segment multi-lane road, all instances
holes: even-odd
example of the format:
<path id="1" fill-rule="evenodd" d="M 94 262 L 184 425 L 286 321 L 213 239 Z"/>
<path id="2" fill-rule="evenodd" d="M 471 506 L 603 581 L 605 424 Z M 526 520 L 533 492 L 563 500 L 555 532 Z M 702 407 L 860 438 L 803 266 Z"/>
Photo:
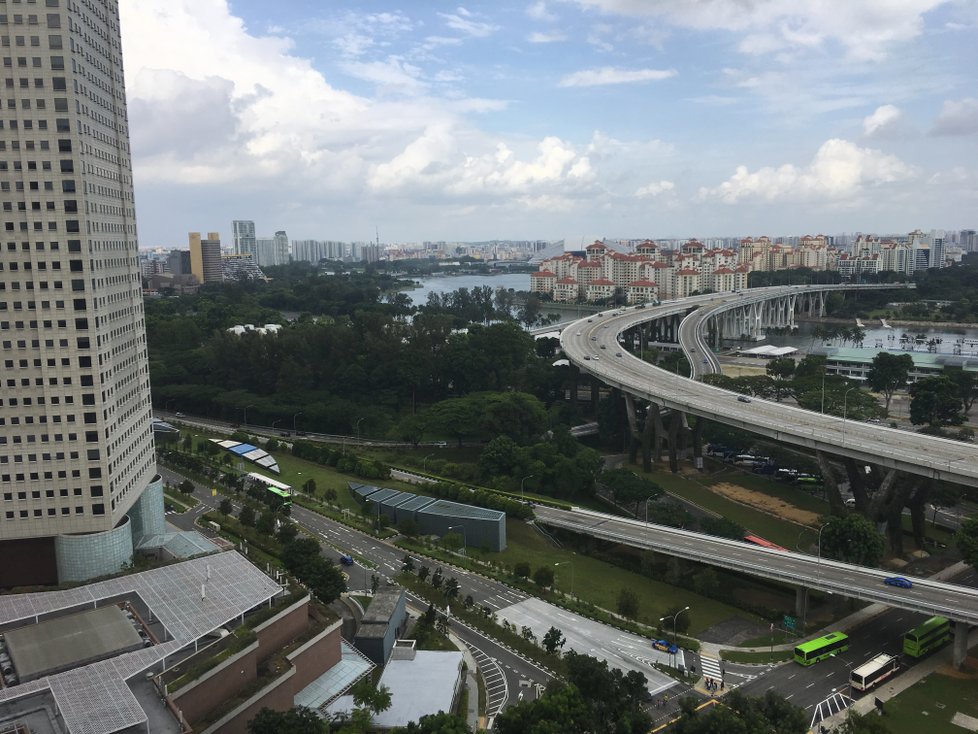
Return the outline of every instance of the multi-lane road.
<path id="1" fill-rule="evenodd" d="M 787 286 L 752 290 L 748 293 L 709 294 L 637 309 L 633 307 L 596 314 L 565 327 L 561 334 L 561 345 L 566 356 L 573 364 L 604 382 L 636 396 L 653 400 L 665 406 L 752 431 L 786 443 L 857 459 L 906 472 L 978 487 L 978 445 L 912 433 L 813 412 L 775 402 L 757 399 L 743 400 L 736 394 L 659 369 L 634 356 L 621 346 L 619 336 L 640 323 L 698 308 L 713 310 L 736 307 L 745 299 L 754 300 L 786 296 L 807 289 L 830 290 L 832 286 Z M 693 363 L 714 359 L 704 341 L 698 324 L 691 322 L 691 326 L 680 326 L 681 346 Z"/>
<path id="2" fill-rule="evenodd" d="M 861 599 L 931 615 L 939 614 L 971 625 L 978 624 L 978 589 L 921 578 L 912 578 L 913 588 L 904 589 L 886 585 L 883 580 L 890 574 L 880 570 L 847 564 L 799 553 L 761 548 L 738 541 L 651 524 L 632 519 L 581 509 L 567 510 L 536 506 L 536 522 L 639 548 L 649 549 L 787 583 Z"/>

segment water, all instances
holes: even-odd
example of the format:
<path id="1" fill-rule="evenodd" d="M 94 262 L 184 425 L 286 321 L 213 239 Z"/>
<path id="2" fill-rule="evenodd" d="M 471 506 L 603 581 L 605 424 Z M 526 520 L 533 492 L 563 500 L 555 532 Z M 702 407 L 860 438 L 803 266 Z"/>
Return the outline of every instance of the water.
<path id="1" fill-rule="evenodd" d="M 450 292 L 463 288 L 471 289 L 483 286 L 488 286 L 494 290 L 498 288 L 511 289 L 519 291 L 528 291 L 530 286 L 530 277 L 528 273 L 508 273 L 496 275 L 465 275 L 423 278 L 416 281 L 420 283 L 420 287 L 406 291 L 414 306 L 425 305 L 429 293 L 433 292 L 441 294 Z"/>
<path id="2" fill-rule="evenodd" d="M 891 329 L 883 328 L 878 321 L 865 320 L 864 325 L 865 337 L 862 346 L 866 348 L 885 349 L 893 351 L 911 351 L 978 356 L 978 329 L 894 325 Z M 812 333 L 818 324 L 810 322 L 799 322 L 799 327 L 790 334 L 768 334 L 765 342 L 777 346 L 790 346 L 806 351 L 810 349 L 816 350 L 826 342 L 812 339 Z M 853 347 L 852 341 L 843 345 L 839 339 L 829 342 L 830 346 L 841 347 Z M 831 324 L 831 326 L 855 326 L 855 320 L 847 324 Z M 905 334 L 910 340 L 902 340 Z M 917 335 L 924 335 L 919 341 Z"/>

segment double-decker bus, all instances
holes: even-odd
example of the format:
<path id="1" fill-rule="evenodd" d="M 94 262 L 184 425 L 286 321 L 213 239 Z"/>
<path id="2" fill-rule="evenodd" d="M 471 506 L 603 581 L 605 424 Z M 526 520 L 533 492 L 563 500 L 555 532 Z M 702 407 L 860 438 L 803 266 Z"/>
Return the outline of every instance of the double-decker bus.
<path id="1" fill-rule="evenodd" d="M 251 472 L 247 476 L 251 481 L 264 487 L 269 494 L 274 496 L 274 500 L 268 503 L 276 507 L 290 507 L 292 503 L 293 488 L 289 485 L 273 479 L 256 472 Z"/>
<path id="2" fill-rule="evenodd" d="M 935 649 L 947 643 L 951 638 L 951 623 L 947 618 L 940 616 L 934 616 L 913 629 L 905 633 L 903 639 L 903 653 L 914 658 L 920 658 Z"/>
<path id="3" fill-rule="evenodd" d="M 835 654 L 846 651 L 849 646 L 849 639 L 847 635 L 841 632 L 833 632 L 826 635 L 801 644 L 794 648 L 794 661 L 805 666 L 809 666 Z"/>
<path id="4" fill-rule="evenodd" d="M 859 667 L 850 672 L 850 684 L 853 690 L 866 691 L 895 674 L 899 668 L 899 660 L 894 656 L 881 654 Z"/>

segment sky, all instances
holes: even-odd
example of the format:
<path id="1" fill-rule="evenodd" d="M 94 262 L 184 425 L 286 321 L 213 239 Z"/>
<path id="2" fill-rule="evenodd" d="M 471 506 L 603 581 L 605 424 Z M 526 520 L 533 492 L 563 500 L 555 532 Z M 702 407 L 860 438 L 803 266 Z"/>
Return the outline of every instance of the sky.
<path id="1" fill-rule="evenodd" d="M 285 229 L 290 238 L 396 243 L 504 239 L 566 239 L 569 247 L 598 238 L 746 236 L 978 228 L 978 2 L 971 0 L 537 0 L 452 3 L 435 0 L 120 0 L 120 6 L 140 245 L 186 246 L 188 231 L 217 231 L 229 242 L 232 219 L 254 219 L 260 237 Z"/>

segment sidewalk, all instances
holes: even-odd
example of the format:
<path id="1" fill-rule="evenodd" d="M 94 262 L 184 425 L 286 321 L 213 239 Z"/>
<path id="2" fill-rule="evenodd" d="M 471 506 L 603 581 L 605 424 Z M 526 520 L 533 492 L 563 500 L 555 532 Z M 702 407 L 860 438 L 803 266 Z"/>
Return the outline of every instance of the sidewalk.
<path id="1" fill-rule="evenodd" d="M 479 690 L 477 677 L 478 666 L 467 645 L 453 634 L 449 632 L 448 638 L 462 651 L 467 670 L 466 672 L 467 702 L 466 721 L 470 731 L 479 731 L 485 727 L 485 721 L 479 716 Z"/>

